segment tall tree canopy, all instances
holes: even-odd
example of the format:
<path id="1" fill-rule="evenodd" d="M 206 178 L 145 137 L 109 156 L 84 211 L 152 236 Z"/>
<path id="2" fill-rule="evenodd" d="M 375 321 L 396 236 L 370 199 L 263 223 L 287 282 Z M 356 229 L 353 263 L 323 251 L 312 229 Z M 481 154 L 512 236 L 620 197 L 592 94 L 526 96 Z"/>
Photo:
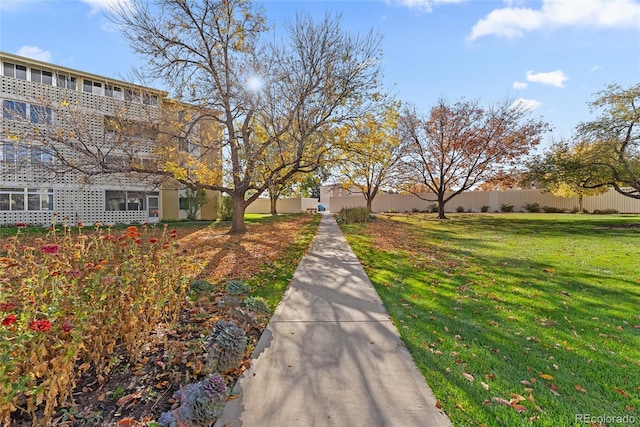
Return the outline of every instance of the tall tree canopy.
<path id="1" fill-rule="evenodd" d="M 563 140 L 552 145 L 543 155 L 534 157 L 526 162 L 527 167 L 522 180 L 524 184 L 532 184 L 559 197 L 578 197 L 579 203 L 579 212 L 583 211 L 583 197 L 592 195 L 601 194 L 607 191 L 607 187 L 600 185 L 606 175 L 606 169 L 591 166 L 602 155 L 590 143 L 580 142 L 571 145 Z"/>
<path id="2" fill-rule="evenodd" d="M 209 142 L 221 145 L 226 175 L 221 183 L 209 182 L 184 170 L 169 163 L 165 169 L 171 171 L 181 181 L 191 186 L 223 191 L 233 198 L 232 234 L 246 231 L 243 219 L 245 208 L 271 185 L 287 180 L 296 173 L 314 171 L 328 148 L 324 139 L 315 137 L 325 130 L 363 112 L 365 95 L 376 88 L 378 82 L 380 37 L 372 33 L 362 36 L 348 34 L 340 28 L 340 16 L 327 16 L 320 23 L 313 22 L 309 17 L 300 15 L 289 25 L 287 37 L 265 37 L 269 30 L 263 10 L 253 6 L 249 0 L 156 0 L 152 3 L 142 0 L 133 0 L 132 5 L 116 10 L 112 17 L 130 41 L 133 49 L 148 60 L 147 74 L 152 78 L 160 79 L 170 86 L 179 100 L 202 107 L 199 117 L 207 117 L 218 123 L 222 130 L 219 140 Z"/>
<path id="3" fill-rule="evenodd" d="M 354 188 L 364 195 L 369 211 L 375 197 L 383 186 L 393 183 L 397 176 L 397 166 L 405 152 L 406 144 L 399 136 L 397 132 L 397 127 L 399 115 L 399 104 L 395 102 L 381 102 L 378 111 L 372 111 L 343 126 L 339 139 L 339 143 L 342 155 L 337 159 L 337 174 L 344 187 L 349 189 Z"/>
<path id="4" fill-rule="evenodd" d="M 540 140 L 541 135 L 549 129 L 548 125 L 543 121 L 529 117 L 529 112 L 520 105 L 506 100 L 494 106 L 482 107 L 476 102 L 461 100 L 451 104 L 442 99 L 429 111 L 429 116 L 421 116 L 412 110 L 405 111 L 400 121 L 402 136 L 409 145 L 409 152 L 404 162 L 407 173 L 407 184 L 414 186 L 426 186 L 434 195 L 415 194 L 419 197 L 438 203 L 439 218 L 445 219 L 445 204 L 459 194 L 486 180 L 490 180 L 515 168 L 518 163 Z"/>
<path id="5" fill-rule="evenodd" d="M 590 187 L 603 186 L 611 186 L 620 194 L 640 200 L 640 83 L 625 89 L 616 84 L 612 84 L 597 94 L 597 98 L 590 104 L 592 111 L 600 110 L 600 115 L 593 121 L 582 123 L 578 126 L 578 134 L 581 140 L 590 144 L 594 153 L 599 154 L 584 159 L 584 167 L 599 170 L 600 182 L 591 183 Z"/>

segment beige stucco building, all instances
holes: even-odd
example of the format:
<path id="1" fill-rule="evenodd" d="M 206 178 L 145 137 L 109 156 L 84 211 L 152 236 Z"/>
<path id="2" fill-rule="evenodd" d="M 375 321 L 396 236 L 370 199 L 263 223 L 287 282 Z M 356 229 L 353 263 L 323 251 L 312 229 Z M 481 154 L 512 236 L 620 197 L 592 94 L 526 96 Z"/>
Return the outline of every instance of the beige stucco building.
<path id="1" fill-rule="evenodd" d="M 166 92 L 14 55 L 0 52 L 0 103 L 2 107 L 0 118 L 0 224 L 50 224 L 53 218 L 74 222 L 133 223 L 156 222 L 162 219 L 181 219 L 187 216 L 183 208 L 184 190 L 176 181 L 151 175 L 124 173 L 96 174 L 92 175 L 69 169 L 62 174 L 57 166 L 61 157 L 71 165 L 84 161 L 68 145 L 55 143 L 58 138 L 70 138 L 88 148 L 87 152 L 108 165 L 131 162 L 148 165 L 157 163 L 157 149 L 165 120 L 177 111 L 175 106 L 179 104 L 184 112 L 189 106 L 169 100 Z M 198 134 L 205 129 L 197 130 L 181 140 L 178 148 L 188 150 L 190 155 L 199 156 Z M 199 212 L 200 219 L 215 219 L 217 192 L 208 192 L 208 201 Z M 127 127 L 134 130 L 129 140 L 123 141 L 119 131 L 124 124 L 117 119 L 124 110 L 127 114 Z M 218 154 L 209 150 L 200 159 L 215 165 Z M 82 131 L 71 131 L 68 120 L 81 120 Z M 60 135 L 44 138 L 45 133 L 55 129 Z M 63 118 L 62 108 L 74 112 Z"/>

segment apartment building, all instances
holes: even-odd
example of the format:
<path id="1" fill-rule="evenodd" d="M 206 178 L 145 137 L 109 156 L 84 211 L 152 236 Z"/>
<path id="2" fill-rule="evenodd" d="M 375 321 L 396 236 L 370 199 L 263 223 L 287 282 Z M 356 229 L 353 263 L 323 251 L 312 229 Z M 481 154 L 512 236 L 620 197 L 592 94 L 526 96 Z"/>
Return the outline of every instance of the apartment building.
<path id="1" fill-rule="evenodd" d="M 91 224 L 97 222 L 108 224 L 156 222 L 162 219 L 181 219 L 187 216 L 184 207 L 184 189 L 173 179 L 158 179 L 158 175 L 127 172 L 132 161 L 147 166 L 157 163 L 157 148 L 161 142 L 167 143 L 167 133 L 162 130 L 169 118 L 183 113 L 190 107 L 168 99 L 166 92 L 6 53 L 0 51 L 0 103 L 2 107 L 0 118 L 0 225 L 20 223 L 49 225 L 52 220 Z M 196 157 L 199 153 L 198 137 L 204 128 L 178 139 L 176 150 L 185 150 Z M 200 210 L 200 219 L 214 219 L 216 192 L 208 192 L 208 202 Z M 219 152 L 208 152 L 201 157 L 214 165 Z M 108 166 L 114 173 L 101 173 L 100 163 Z M 127 126 L 128 139 L 123 139 L 122 126 Z M 199 126 L 212 123 L 204 121 Z M 122 170 L 112 166 L 122 165 Z"/>

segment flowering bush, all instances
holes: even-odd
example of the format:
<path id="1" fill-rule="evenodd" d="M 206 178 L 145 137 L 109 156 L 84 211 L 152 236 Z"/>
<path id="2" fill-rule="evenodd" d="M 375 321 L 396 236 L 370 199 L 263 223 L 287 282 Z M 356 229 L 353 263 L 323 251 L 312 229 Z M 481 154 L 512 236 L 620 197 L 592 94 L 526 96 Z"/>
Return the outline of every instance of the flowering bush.
<path id="1" fill-rule="evenodd" d="M 159 323 L 175 320 L 185 298 L 189 275 L 188 264 L 182 262 L 175 242 L 177 231 L 131 226 L 118 235 L 113 229 L 96 223 L 92 232 L 83 233 L 84 224 L 78 224 L 76 235 L 66 226 L 61 234 L 54 225 L 46 237 L 27 237 L 19 234 L 0 243 L 0 414 L 0 424 L 10 425 L 13 412 L 19 409 L 31 415 L 35 424 L 48 425 L 57 407 L 66 401 L 82 372 L 94 369 L 100 380 L 110 372 L 109 360 L 117 347 L 124 349 L 134 364 Z M 41 420 L 35 417 L 40 408 Z"/>

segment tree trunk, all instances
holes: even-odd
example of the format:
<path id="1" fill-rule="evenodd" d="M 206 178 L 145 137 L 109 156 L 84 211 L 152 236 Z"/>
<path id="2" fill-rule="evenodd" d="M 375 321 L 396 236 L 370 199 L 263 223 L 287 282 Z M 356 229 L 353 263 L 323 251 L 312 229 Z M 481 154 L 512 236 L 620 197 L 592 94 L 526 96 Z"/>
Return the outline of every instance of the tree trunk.
<path id="1" fill-rule="evenodd" d="M 270 209 L 271 215 L 276 216 L 277 216 L 277 197 L 270 196 Z"/>
<path id="2" fill-rule="evenodd" d="M 229 230 L 228 234 L 243 234 L 247 231 L 244 219 L 244 216 L 246 207 L 244 199 L 244 194 L 231 194 L 233 204 L 232 219 L 231 229 Z"/>
<path id="3" fill-rule="evenodd" d="M 579 194 L 579 212 L 577 213 L 583 213 L 583 194 Z"/>
<path id="4" fill-rule="evenodd" d="M 370 213 L 372 210 L 372 201 L 373 199 L 369 197 L 370 198 L 366 198 L 366 207 Z"/>
<path id="5" fill-rule="evenodd" d="M 438 197 L 438 219 L 448 219 L 445 215 L 445 206 L 444 195 L 439 194 Z"/>

